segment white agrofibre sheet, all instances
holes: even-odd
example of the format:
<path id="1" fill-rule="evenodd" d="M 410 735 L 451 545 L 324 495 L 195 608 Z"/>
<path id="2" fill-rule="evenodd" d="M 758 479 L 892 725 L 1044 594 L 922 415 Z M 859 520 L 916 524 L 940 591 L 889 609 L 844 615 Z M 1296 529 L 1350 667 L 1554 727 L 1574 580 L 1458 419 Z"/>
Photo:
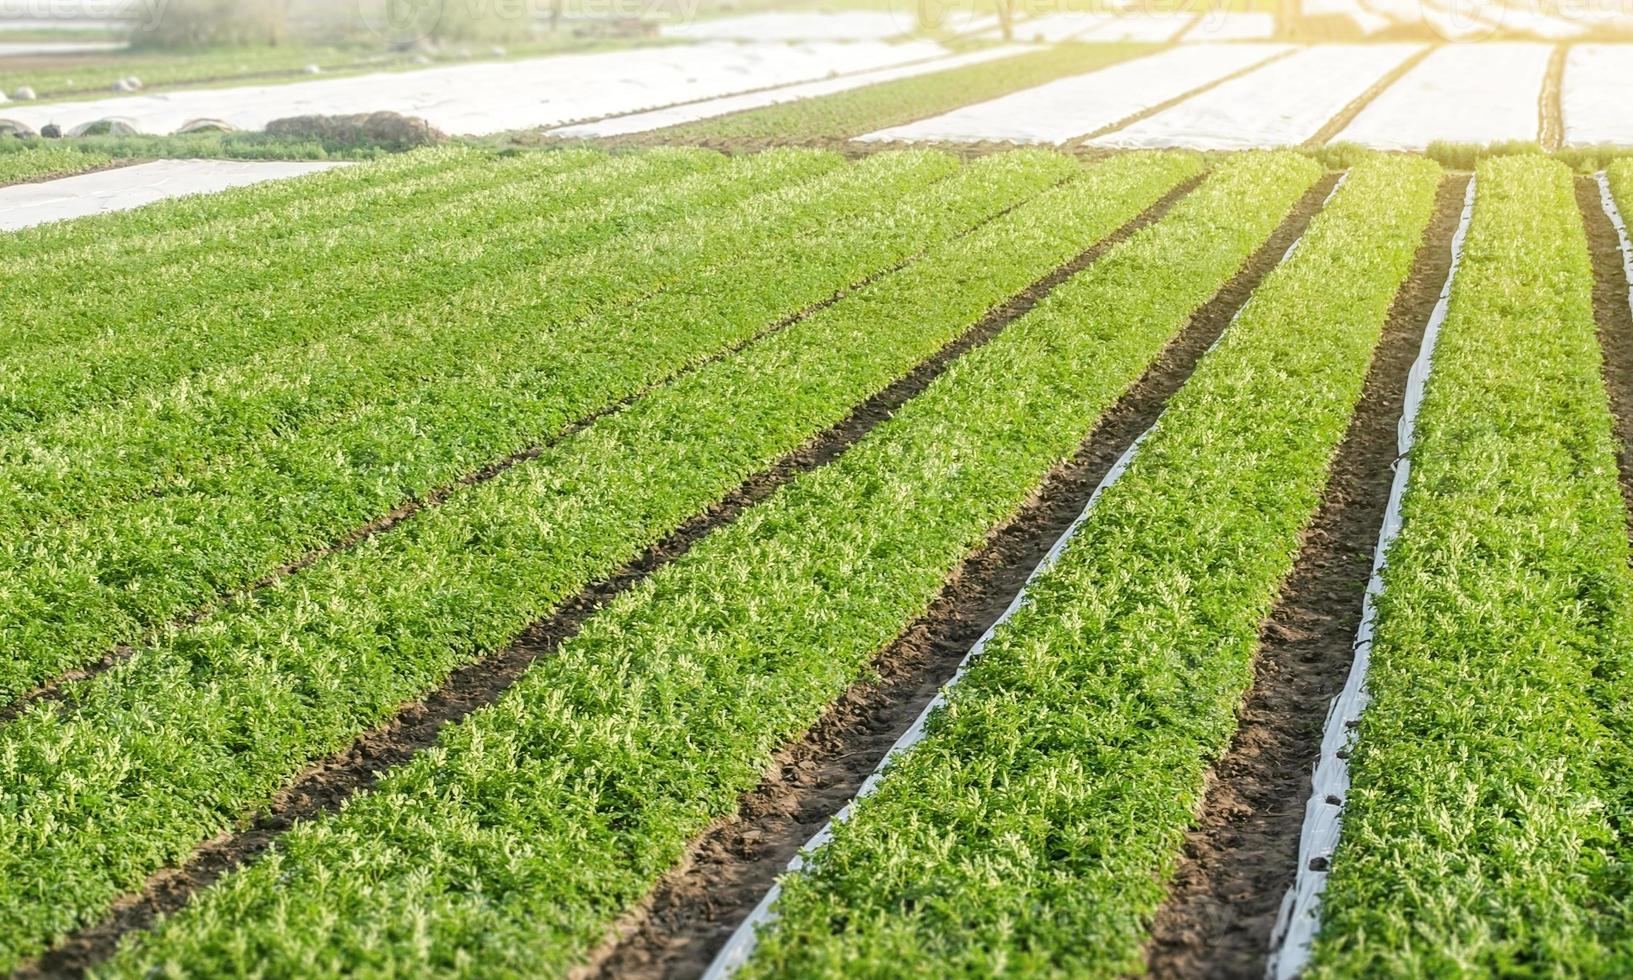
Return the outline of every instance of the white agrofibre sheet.
<path id="1" fill-rule="evenodd" d="M 1367 8 L 1351 0 L 1304 0 L 1303 11 L 1306 16 L 1336 17 L 1346 19 L 1352 23 L 1365 35 L 1369 36 L 1387 28 L 1394 23 L 1390 18 Z"/>
<path id="2" fill-rule="evenodd" d="M 1095 28 L 1110 19 L 1107 15 L 1084 12 L 1066 12 L 1046 15 L 1015 23 L 1012 28 L 1013 37 L 1018 40 L 1046 43 L 1052 43 L 1073 39 Z M 1001 36 L 999 29 L 986 32 L 986 36 L 994 38 Z"/>
<path id="3" fill-rule="evenodd" d="M 1181 43 L 1193 43 L 1254 40 L 1268 40 L 1275 34 L 1275 15 L 1268 13 L 1238 13 L 1209 11 L 1204 13 L 1180 39 Z"/>
<path id="4" fill-rule="evenodd" d="M 222 119 L 239 130 L 257 131 L 276 118 L 309 114 L 335 115 L 388 110 L 426 119 L 430 124 L 455 135 L 476 135 L 590 119 L 923 60 L 945 52 L 938 44 L 925 41 L 895 44 L 881 42 L 768 44 L 708 43 L 456 66 L 269 85 L 114 97 L 94 101 L 9 107 L 0 114 L 36 129 L 54 122 L 66 131 L 97 120 L 120 119 L 141 133 L 169 134 L 195 119 Z"/>
<path id="5" fill-rule="evenodd" d="M 1422 149 L 1434 141 L 1485 143 L 1538 139 L 1539 99 L 1552 50 L 1549 44 L 1523 42 L 1445 45 L 1436 50 L 1371 103 L 1335 139 L 1379 148 L 1409 150 Z"/>
<path id="6" fill-rule="evenodd" d="M 1633 145 L 1633 114 L 1628 107 L 1628 93 L 1633 92 L 1633 44 L 1581 44 L 1570 47 L 1564 72 L 1562 99 L 1564 142 L 1568 145 L 1618 144 Z"/>
<path id="7" fill-rule="evenodd" d="M 1060 143 L 1117 123 L 1152 106 L 1177 97 L 1290 50 L 1290 45 L 1242 43 L 1183 46 L 1052 82 L 921 121 L 868 134 L 862 140 L 932 140 L 974 142 L 990 140 L 1023 143 Z"/>
<path id="8" fill-rule="evenodd" d="M 766 41 L 879 40 L 910 32 L 916 28 L 912 8 L 905 8 L 900 12 L 845 11 L 830 13 L 808 12 L 768 13 L 700 20 L 666 26 L 660 31 L 664 36 L 691 39 Z"/>
<path id="9" fill-rule="evenodd" d="M 1443 9 L 1431 0 L 1361 0 L 1364 8 L 1397 24 L 1411 26 L 1426 25 L 1440 38 L 1451 41 L 1473 40 L 1490 36 L 1496 29 L 1494 24 L 1480 12 L 1477 4 L 1459 0 L 1452 10 Z"/>
<path id="10" fill-rule="evenodd" d="M 1077 36 L 1074 40 L 1102 42 L 1133 42 L 1162 43 L 1174 41 L 1184 32 L 1189 29 L 1198 18 L 1195 13 L 1176 12 L 1172 13 L 1129 13 L 1107 19 L 1087 32 Z"/>
<path id="11" fill-rule="evenodd" d="M 1310 138 L 1354 100 L 1423 47 L 1416 44 L 1317 45 L 1275 61 L 1123 129 L 1092 141 L 1096 145 L 1133 148 L 1182 147 L 1225 150 L 1300 144 Z"/>
<path id="12" fill-rule="evenodd" d="M 41 182 L 0 187 L 0 230 L 12 231 L 41 224 L 109 212 L 129 210 L 169 198 L 207 193 L 326 170 L 345 164 L 329 162 L 263 162 L 207 160 L 167 160 Z"/>
<path id="13" fill-rule="evenodd" d="M 1343 802 L 1351 785 L 1347 757 L 1353 734 L 1352 723 L 1360 717 L 1370 699 L 1365 687 L 1376 622 L 1376 598 L 1384 589 L 1383 574 L 1389 549 L 1403 527 L 1402 504 L 1409 482 L 1416 421 L 1432 367 L 1441 328 L 1448 316 L 1451 293 L 1474 208 L 1475 182 L 1471 179 L 1457 231 L 1452 241 L 1452 263 L 1438 300 L 1427 325 L 1418 356 L 1410 369 L 1397 430 L 1398 453 L 1390 495 L 1375 551 L 1371 577 L 1366 588 L 1352 666 L 1344 688 L 1330 706 L 1302 826 L 1295 882 L 1284 898 L 1272 936 L 1266 980 L 1296 980 L 1306 967 L 1320 922 L 1320 907 L 1332 856 L 1340 837 Z"/>
<path id="14" fill-rule="evenodd" d="M 857 73 L 836 78 L 659 109 L 648 112 L 614 117 L 552 130 L 552 135 L 564 137 L 606 137 L 643 132 L 747 110 L 827 95 L 889 81 L 973 65 L 1021 54 L 1032 49 L 1019 45 L 1009 45 L 902 66 Z"/>
<path id="15" fill-rule="evenodd" d="M 63 55 L 97 53 L 121 50 L 128 46 L 122 42 L 43 42 L 20 42 L 0 43 L 0 58 L 15 56 Z"/>

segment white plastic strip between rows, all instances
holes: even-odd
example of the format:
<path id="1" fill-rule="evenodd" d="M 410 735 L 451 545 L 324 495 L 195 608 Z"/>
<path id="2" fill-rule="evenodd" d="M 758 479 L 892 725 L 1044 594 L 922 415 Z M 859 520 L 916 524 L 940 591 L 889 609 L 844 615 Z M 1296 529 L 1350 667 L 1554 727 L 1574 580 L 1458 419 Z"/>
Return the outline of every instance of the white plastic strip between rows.
<path id="1" fill-rule="evenodd" d="M 847 820 L 858 802 L 874 793 L 890 764 L 924 737 L 929 717 L 946 702 L 949 690 L 956 687 L 996 633 L 1026 603 L 1030 587 L 1037 578 L 1052 569 L 1082 525 L 1087 521 L 1103 493 L 1121 478 L 1132 463 L 1141 445 L 1155 428 L 1155 424 L 1140 434 L 1115 462 L 1096 487 L 1083 509 L 1028 576 L 1019 592 L 996 621 L 974 643 L 948 681 L 889 750 L 852 799 L 814 835 L 788 864 L 787 875 L 804 869 L 806 855 L 825 845 L 833 836 L 834 825 Z M 775 903 L 781 893 L 781 883 L 774 883 L 717 954 L 702 980 L 727 980 L 750 959 L 757 946 L 760 931 L 775 920 Z M 1283 254 L 1282 264 L 1292 257 L 1303 242 L 1302 234 Z M 1323 203 L 1329 202 L 1349 176 L 1347 170 L 1334 185 Z M 1203 354 L 1211 353 L 1224 340 L 1229 324 Z M 1252 302 L 1252 297 L 1231 317 L 1233 325 Z"/>
<path id="2" fill-rule="evenodd" d="M 1357 631 L 1352 667 L 1343 690 L 1330 706 L 1301 833 L 1295 882 L 1284 898 L 1273 933 L 1266 975 L 1271 980 L 1293 980 L 1307 965 L 1313 941 L 1320 925 L 1320 905 L 1332 856 L 1341 832 L 1342 805 L 1350 786 L 1348 758 L 1354 726 L 1370 699 L 1365 686 L 1374 634 L 1377 596 L 1384 590 L 1383 576 L 1388 550 L 1402 529 L 1402 502 L 1410 475 L 1415 426 L 1442 326 L 1448 315 L 1452 290 L 1474 208 L 1475 182 L 1471 178 L 1457 230 L 1453 237 L 1451 267 L 1426 327 L 1419 353 L 1407 377 L 1402 416 L 1398 424 L 1398 451 L 1390 493 L 1363 602 L 1362 618 Z"/>
<path id="3" fill-rule="evenodd" d="M 1602 209 L 1611 222 L 1618 236 L 1619 247 L 1623 262 L 1624 278 L 1627 282 L 1630 312 L 1633 312 L 1633 241 L 1630 241 L 1627 227 L 1613 196 L 1606 171 L 1601 171 L 1595 175 L 1600 192 Z"/>

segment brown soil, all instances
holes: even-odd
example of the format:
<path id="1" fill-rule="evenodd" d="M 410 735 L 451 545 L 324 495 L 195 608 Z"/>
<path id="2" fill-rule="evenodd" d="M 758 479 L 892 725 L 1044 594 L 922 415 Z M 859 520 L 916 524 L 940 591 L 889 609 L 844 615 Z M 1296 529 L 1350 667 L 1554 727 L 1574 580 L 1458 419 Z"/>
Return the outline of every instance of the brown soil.
<path id="1" fill-rule="evenodd" d="M 1564 137 L 1564 126 L 1562 96 L 1564 71 L 1569 48 L 1566 44 L 1554 45 L 1539 97 L 1538 110 L 1538 142 L 1545 151 L 1554 151 L 1561 147 Z"/>
<path id="2" fill-rule="evenodd" d="M 872 665 L 876 679 L 856 684 L 837 700 L 810 731 L 777 755 L 760 786 L 741 800 L 736 815 L 718 822 L 692 842 L 681 865 L 661 879 L 647 899 L 623 919 L 580 975 L 624 978 L 698 976 L 806 841 L 846 803 L 947 680 L 973 644 L 1018 594 L 1032 570 L 1084 507 L 1093 490 L 1125 449 L 1154 422 L 1169 397 L 1187 380 L 1202 355 L 1310 221 L 1337 178 L 1328 178 L 1315 187 L 1229 284 L 1207 303 L 1146 373 L 1101 420 L 1073 457 L 1048 475 L 1037 493 L 950 577 L 930 609 L 877 656 Z"/>
<path id="3" fill-rule="evenodd" d="M 1101 128 L 1067 141 L 1063 146 L 1070 148 L 1081 146 L 1095 139 L 1111 134 L 1180 104 L 1229 82 L 1258 70 L 1271 63 L 1293 55 L 1297 49 L 1292 48 L 1270 56 L 1208 83 L 1139 111 Z"/>
<path id="4" fill-rule="evenodd" d="M 1271 933 L 1283 896 L 1294 880 L 1298 844 L 1328 704 L 1342 690 L 1352 662 L 1355 631 L 1390 490 L 1407 375 L 1451 265 L 1450 244 L 1460 216 L 1467 178 L 1445 178 L 1439 190 L 1435 215 L 1386 324 L 1356 412 L 1335 457 L 1321 507 L 1305 533 L 1295 567 L 1265 625 L 1255 663 L 1255 683 L 1239 713 L 1238 730 L 1228 752 L 1210 771 L 1205 801 L 1170 886 L 1169 899 L 1156 915 L 1146 956 L 1152 976 L 1260 979 L 1264 975 Z"/>
<path id="5" fill-rule="evenodd" d="M 1594 308 L 1604 360 L 1603 375 L 1610 399 L 1614 423 L 1622 493 L 1629 506 L 1633 508 L 1633 310 L 1629 304 L 1629 285 L 1624 267 L 1619 238 L 1609 218 L 1603 211 L 1598 184 L 1592 177 L 1579 176 L 1575 186 L 1578 204 L 1583 216 L 1595 276 Z"/>
<path id="6" fill-rule="evenodd" d="M 1365 92 L 1348 104 L 1305 143 L 1306 147 L 1314 148 L 1326 145 L 1347 127 L 1375 99 L 1436 50 L 1437 46 L 1432 45 L 1423 48 L 1410 56 L 1368 88 Z"/>
<path id="7" fill-rule="evenodd" d="M 1173 190 L 1118 232 L 1055 270 L 985 316 L 980 322 L 906 375 L 859 405 L 843 420 L 759 474 L 607 578 L 587 586 L 503 650 L 457 669 L 440 687 L 344 749 L 309 766 L 249 822 L 246 829 L 223 834 L 199 846 L 185 864 L 152 874 L 140 892 L 122 897 L 98 923 L 70 934 L 44 955 L 17 970 L 13 978 L 80 976 L 113 953 L 123 935 L 150 927 L 157 917 L 183 908 L 193 895 L 262 853 L 295 823 L 336 811 L 349 798 L 374 786 L 382 775 L 433 745 L 443 729 L 499 699 L 535 660 L 552 652 L 606 603 L 689 550 L 693 544 L 800 475 L 829 463 L 933 382 L 962 354 L 989 341 L 1056 287 L 1138 228 L 1159 218 L 1201 181 L 1196 177 Z M 494 466 L 514 465 L 522 456 Z"/>

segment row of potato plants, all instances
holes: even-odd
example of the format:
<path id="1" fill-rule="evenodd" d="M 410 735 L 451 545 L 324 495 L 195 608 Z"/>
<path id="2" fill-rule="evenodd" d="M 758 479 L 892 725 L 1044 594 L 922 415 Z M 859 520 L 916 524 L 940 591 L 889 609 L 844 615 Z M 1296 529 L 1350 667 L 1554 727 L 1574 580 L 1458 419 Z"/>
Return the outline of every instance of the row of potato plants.
<path id="1" fill-rule="evenodd" d="M 1474 215 L 1417 425 L 1401 532 L 1387 555 L 1367 683 L 1371 698 L 1353 742 L 1352 773 L 1311 976 L 1496 974 L 1533 968 L 1562 975 L 1622 976 L 1633 964 L 1633 577 L 1629 571 L 1628 528 L 1593 308 L 1593 271 L 1568 169 L 1544 158 L 1508 158 L 1481 164 Z M 1620 192 L 1629 204 L 1633 171 L 1622 168 Z"/>
<path id="2" fill-rule="evenodd" d="M 4 473 L 11 492 L 0 518 L 17 535 L 18 547 L 0 559 L 0 580 L 11 583 L 0 621 L 15 625 L 17 640 L 6 653 L 5 686 L 17 691 L 250 582 L 437 487 L 559 434 L 563 428 L 750 338 L 770 324 L 989 217 L 1071 172 L 1068 163 L 1039 154 L 962 171 L 945 155 L 906 154 L 877 157 L 725 213 L 703 209 L 653 237 L 632 236 L 614 247 L 620 255 L 572 253 L 566 260 L 584 273 L 554 277 L 555 290 L 541 291 L 527 277 L 488 285 L 487 303 L 451 302 L 446 315 L 426 315 L 388 344 L 330 342 L 282 370 L 247 362 L 220 379 L 129 415 L 82 414 L 64 438 L 30 440 L 27 456 Z M 800 263 L 775 276 L 791 254 Z M 652 291 L 685 278 L 673 291 Z M 648 302 L 624 305 L 649 291 Z"/>
<path id="3" fill-rule="evenodd" d="M 1440 169 L 1423 159 L 1381 158 L 1356 167 L 1289 258 L 1269 276 L 1164 412 L 1122 477 L 1104 491 L 1055 564 L 1034 580 L 1020 609 L 1001 625 L 928 723 L 926 737 L 891 763 L 878 787 L 784 885 L 773 920 L 743 975 L 889 975 L 904 962 L 925 973 L 1133 974 L 1142 971 L 1149 927 L 1204 795 L 1208 768 L 1230 745 L 1264 623 L 1291 568 L 1366 380 L 1375 346 L 1434 209 Z"/>
<path id="4" fill-rule="evenodd" d="M 986 193 L 962 199 L 969 216 L 1025 203 L 744 350 L 658 388 L 485 483 L 472 486 L 381 536 L 233 604 L 196 624 L 173 629 L 107 673 L 69 687 L 67 703 L 30 712 L 0 729 L 0 783 L 18 791 L 0 818 L 0 963 L 13 965 L 64 931 L 96 918 L 115 899 L 259 806 L 314 757 L 336 750 L 440 682 L 456 666 L 500 647 L 584 586 L 608 575 L 768 465 L 799 447 L 1015 295 L 1146 207 L 1179 178 L 1134 156 L 1027 198 L 1079 169 L 1069 158 L 1031 152 L 998 156 L 970 165 L 967 180 Z"/>
<path id="5" fill-rule="evenodd" d="M 282 841 L 273 856 L 227 881 L 110 968 L 121 976 L 153 968 L 232 970 L 258 961 L 276 971 L 332 973 L 384 963 L 407 972 L 564 970 L 596 944 L 611 922 L 679 858 L 689 840 L 756 784 L 778 750 L 866 671 L 871 657 L 926 609 L 959 562 L 1016 512 L 1205 302 L 1237 272 L 1319 174 L 1303 159 L 1281 156 L 1238 160 L 1221 167 L 1162 220 L 1112 249 L 946 373 L 833 463 L 797 479 L 600 612 L 494 705 L 446 733 L 441 743 L 334 817 L 301 828 Z M 1139 206 L 1112 204 L 1134 184 L 1145 202 L 1197 170 L 1192 157 L 1163 156 L 1107 162 L 1024 218 L 1105 233 Z M 1010 230 L 958 265 L 1019 254 L 1025 226 Z M 880 294 L 902 316 L 919 296 Z"/>

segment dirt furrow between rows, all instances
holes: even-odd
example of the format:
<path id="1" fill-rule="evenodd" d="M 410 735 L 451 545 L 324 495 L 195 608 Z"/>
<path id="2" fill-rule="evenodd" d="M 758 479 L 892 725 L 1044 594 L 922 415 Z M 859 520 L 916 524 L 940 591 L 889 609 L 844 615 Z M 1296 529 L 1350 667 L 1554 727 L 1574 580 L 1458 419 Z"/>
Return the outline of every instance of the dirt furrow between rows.
<path id="1" fill-rule="evenodd" d="M 141 891 L 121 898 L 100 922 L 72 933 L 50 951 L 15 973 L 15 977 L 77 977 L 112 954 L 123 936 L 150 927 L 158 916 L 178 911 L 196 894 L 235 868 L 256 858 L 297 822 L 335 812 L 348 799 L 373 787 L 381 776 L 434 745 L 442 730 L 503 697 L 534 661 L 549 654 L 577 633 L 585 621 L 602 606 L 689 550 L 700 539 L 735 520 L 739 514 L 800 475 L 825 466 L 931 384 L 963 354 L 989 341 L 1054 289 L 1138 229 L 1158 219 L 1201 182 L 1200 176 L 1182 184 L 1110 237 L 1029 286 L 899 380 L 859 405 L 843 420 L 759 474 L 608 577 L 586 587 L 504 649 L 457 669 L 440 687 L 345 748 L 307 767 L 241 830 L 206 841 L 181 865 L 151 875 Z"/>
<path id="2" fill-rule="evenodd" d="M 1633 308 L 1630 304 L 1629 286 L 1619 235 L 1602 205 L 1600 188 L 1594 178 L 1582 176 L 1576 179 L 1575 189 L 1579 208 L 1582 213 L 1595 281 L 1593 297 L 1594 311 L 1603 357 L 1603 374 L 1612 412 L 1621 490 L 1628 507 L 1633 510 Z"/>
<path id="3" fill-rule="evenodd" d="M 1203 804 L 1172 880 L 1169 897 L 1154 920 L 1146 957 L 1152 976 L 1262 979 L 1278 909 L 1295 876 L 1299 839 L 1329 702 L 1340 693 L 1352 664 L 1355 636 L 1378 533 L 1388 503 L 1407 376 L 1451 266 L 1451 243 L 1459 221 L 1468 179 L 1447 177 L 1440 186 L 1434 216 L 1384 327 L 1355 415 L 1335 457 L 1320 508 L 1304 534 L 1295 566 L 1261 632 L 1253 686 L 1239 712 L 1238 729 L 1227 752 L 1210 770 Z"/>
<path id="4" fill-rule="evenodd" d="M 1140 380 L 1109 410 L 1072 458 L 1053 470 L 1030 501 L 952 574 L 928 612 L 877 655 L 872 665 L 876 679 L 856 684 L 840 697 L 805 735 L 778 754 L 760 786 L 740 801 L 737 815 L 718 822 L 691 843 L 686 857 L 618 927 L 581 973 L 585 976 L 630 978 L 699 976 L 809 838 L 853 797 L 892 746 L 951 677 L 962 658 L 1019 593 L 1034 568 L 1084 508 L 1092 492 L 1119 457 L 1155 420 L 1168 400 L 1190 376 L 1201 357 L 1312 219 L 1338 179 L 1333 175 L 1314 187 L 1238 275 L 1201 309 Z"/>

